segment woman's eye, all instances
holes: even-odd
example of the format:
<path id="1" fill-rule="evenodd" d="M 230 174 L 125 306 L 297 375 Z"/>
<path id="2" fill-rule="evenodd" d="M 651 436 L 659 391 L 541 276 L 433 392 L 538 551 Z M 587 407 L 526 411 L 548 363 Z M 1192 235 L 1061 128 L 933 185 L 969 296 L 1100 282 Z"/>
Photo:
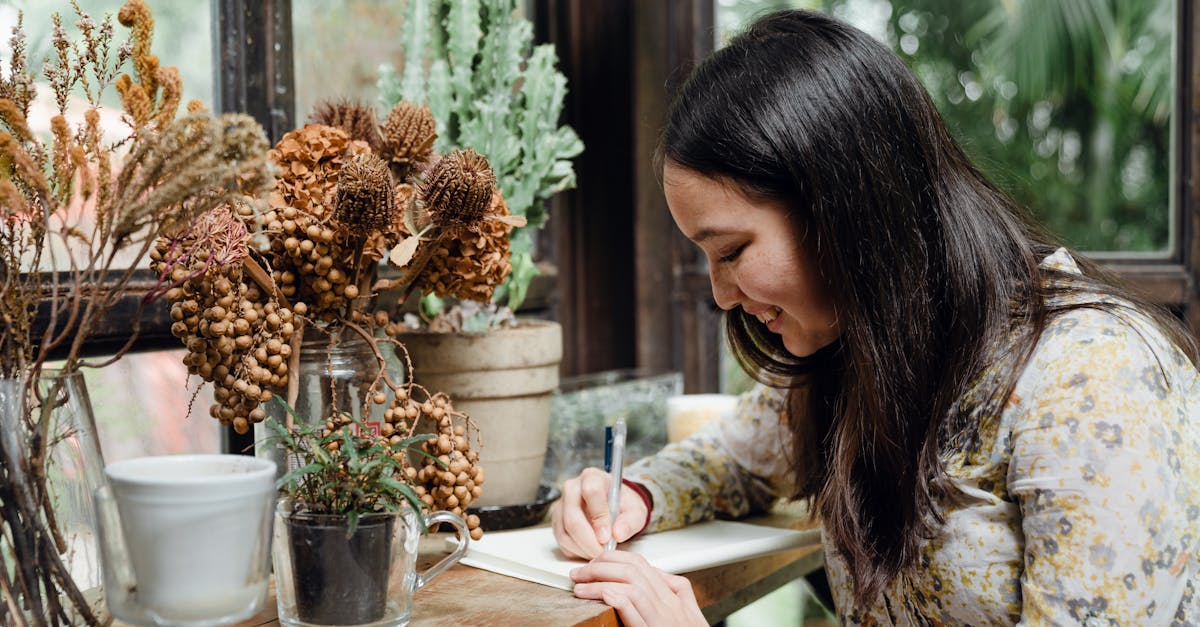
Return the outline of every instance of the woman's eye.
<path id="1" fill-rule="evenodd" d="M 737 259 L 746 247 L 747 245 L 743 244 L 738 246 L 730 252 L 718 258 L 718 262 L 725 263 L 731 262 Z"/>

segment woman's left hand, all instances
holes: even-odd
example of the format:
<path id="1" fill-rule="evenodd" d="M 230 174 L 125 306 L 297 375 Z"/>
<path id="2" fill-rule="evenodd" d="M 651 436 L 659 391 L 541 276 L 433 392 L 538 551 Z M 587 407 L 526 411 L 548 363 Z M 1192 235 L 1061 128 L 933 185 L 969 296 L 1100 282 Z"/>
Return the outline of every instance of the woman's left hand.
<path id="1" fill-rule="evenodd" d="M 680 627 L 707 626 L 708 624 L 698 606 L 689 580 L 684 577 L 666 573 L 652 566 L 640 555 L 623 551 L 606 551 L 587 564 L 571 571 L 571 577 L 575 581 L 574 592 L 576 597 L 603 601 L 617 611 L 623 624 L 629 627 Z"/>

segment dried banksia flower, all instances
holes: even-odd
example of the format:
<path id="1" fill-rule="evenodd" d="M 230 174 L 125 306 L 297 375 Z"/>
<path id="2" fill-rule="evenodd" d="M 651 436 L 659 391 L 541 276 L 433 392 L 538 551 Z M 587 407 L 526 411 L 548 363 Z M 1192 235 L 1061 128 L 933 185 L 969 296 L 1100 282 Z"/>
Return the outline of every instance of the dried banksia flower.
<path id="1" fill-rule="evenodd" d="M 416 289 L 441 296 L 489 303 L 496 287 L 502 283 L 511 272 L 509 236 L 512 226 L 503 220 L 484 220 L 477 232 L 464 232 L 461 236 L 434 243 L 421 243 L 422 247 L 433 245 L 428 263 L 416 281 Z M 500 192 L 496 191 L 490 199 L 489 216 L 509 217 L 509 210 Z M 421 256 L 424 252 L 418 248 L 417 255 Z"/>
<path id="2" fill-rule="evenodd" d="M 387 164 L 383 160 L 371 153 L 363 153 L 354 157 L 342 169 L 339 175 L 335 204 L 335 218 L 339 226 L 350 233 L 364 235 L 390 229 L 397 219 L 395 198 L 392 181 Z"/>
<path id="3" fill-rule="evenodd" d="M 496 177 L 485 157 L 468 148 L 464 150 L 455 150 L 438 161 L 427 170 L 419 189 L 420 198 L 435 224 L 441 227 L 456 230 L 462 229 L 477 232 L 488 212 L 496 185 Z"/>
<path id="4" fill-rule="evenodd" d="M 342 129 L 353 139 L 366 142 L 374 152 L 378 153 L 381 148 L 381 140 L 375 114 L 373 109 L 359 102 L 344 100 L 339 102 L 325 101 L 318 104 L 310 118 L 309 123 L 335 127 Z"/>
<path id="5" fill-rule="evenodd" d="M 404 180 L 412 171 L 432 154 L 432 149 L 437 137 L 435 121 L 429 106 L 418 106 L 410 102 L 402 100 L 395 105 L 388 115 L 382 130 L 383 136 L 382 154 L 390 161 L 397 179 Z"/>

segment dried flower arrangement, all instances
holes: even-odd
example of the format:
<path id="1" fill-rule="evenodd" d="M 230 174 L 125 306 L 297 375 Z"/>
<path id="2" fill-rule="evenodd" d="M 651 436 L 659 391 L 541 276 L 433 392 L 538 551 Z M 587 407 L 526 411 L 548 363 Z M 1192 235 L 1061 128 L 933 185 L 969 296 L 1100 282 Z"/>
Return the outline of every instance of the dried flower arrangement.
<path id="1" fill-rule="evenodd" d="M 435 150 L 448 151 L 468 145 L 488 155 L 510 213 L 527 219 L 527 225 L 510 234 L 512 270 L 494 293 L 497 306 L 479 307 L 469 306 L 480 294 L 466 296 L 450 291 L 468 307 L 444 309 L 438 297 L 446 292 L 417 286 L 428 295 L 420 310 L 432 330 L 480 331 L 513 321 L 512 312 L 520 306 L 537 271 L 532 259 L 535 232 L 547 221 L 546 201 L 559 192 L 576 186 L 571 160 L 583 150 L 582 142 L 571 127 L 559 124 L 566 92 L 566 78 L 555 69 L 556 57 L 552 44 L 532 46 L 532 24 L 517 14 L 517 0 L 411 0 L 407 5 L 403 36 L 406 62 L 401 73 L 385 64 L 377 82 L 383 102 L 427 103 L 437 121 Z M 486 228 L 452 244 L 466 250 L 488 248 L 497 234 Z"/>
<path id="2" fill-rule="evenodd" d="M 337 339 L 346 331 L 363 339 L 374 354 L 377 370 L 369 375 L 360 415 L 367 417 L 371 404 L 386 405 L 375 439 L 400 445 L 420 429 L 435 431 L 439 437 L 423 445 L 434 456 L 419 469 L 406 466 L 416 494 L 427 506 L 461 514 L 482 489 L 483 472 L 470 442 L 471 420 L 454 410 L 449 398 L 408 381 L 394 381 L 379 343 L 396 343 L 395 311 L 414 289 L 486 302 L 511 269 L 507 234 L 525 220 L 509 214 L 487 159 L 468 148 L 440 156 L 433 153 L 435 123 L 428 108 L 399 102 L 380 126 L 371 108 L 353 102 L 321 103 L 309 124 L 284 135 L 269 154 L 280 175 L 266 201 L 242 201 L 214 209 L 189 229 L 161 238 L 152 254 L 156 269 L 172 283 L 165 296 L 172 302 L 173 333 L 185 343 L 189 370 L 215 385 L 211 416 L 243 433 L 269 416 L 263 404 L 279 393 L 290 408 L 297 403 L 300 345 L 306 333 Z M 334 433 L 350 421 L 332 389 L 324 415 L 303 417 Z M 379 297 L 384 292 L 398 295 L 392 311 L 380 306 Z M 380 278 L 381 263 L 395 267 L 394 276 Z M 474 536 L 480 533 L 477 519 L 471 527 Z"/>
<path id="3" fill-rule="evenodd" d="M 81 358 L 84 343 L 124 294 L 140 262 L 158 238 L 180 232 L 196 218 L 239 197 L 265 191 L 272 181 L 264 132 L 249 116 L 237 115 L 212 116 L 198 102 L 188 103 L 186 116 L 176 117 L 183 88 L 176 68 L 162 65 L 150 52 L 154 18 L 142 0 L 129 0 L 117 15 L 121 24 L 131 30 L 130 40 L 115 47 L 111 15 L 97 23 L 72 0 L 79 38 L 71 40 L 60 15 L 53 16 L 52 53 L 43 72 L 57 106 L 49 138 L 38 137 L 27 122 L 36 92 L 34 74 L 29 70 L 23 21 L 19 18 L 10 40 L 12 55 L 0 83 L 0 378 L 22 381 L 26 402 L 0 457 L 0 556 L 15 563 L 0 569 L 0 623 L 23 625 L 93 624 L 98 620 L 59 555 L 63 548 L 47 493 L 46 461 L 55 437 L 47 431 L 56 394 L 34 399 L 34 381 L 51 352 L 64 355 L 63 372 L 113 362 L 130 348 L 138 328 L 114 357 L 93 365 Z M 100 96 L 115 84 L 130 134 L 115 141 L 104 137 L 100 123 Z M 68 121 L 66 112 L 72 97 L 82 96 L 88 105 L 81 121 Z M 160 295 L 152 292 L 139 302 L 138 315 Z M 132 76 L 121 69 L 131 62 Z"/>

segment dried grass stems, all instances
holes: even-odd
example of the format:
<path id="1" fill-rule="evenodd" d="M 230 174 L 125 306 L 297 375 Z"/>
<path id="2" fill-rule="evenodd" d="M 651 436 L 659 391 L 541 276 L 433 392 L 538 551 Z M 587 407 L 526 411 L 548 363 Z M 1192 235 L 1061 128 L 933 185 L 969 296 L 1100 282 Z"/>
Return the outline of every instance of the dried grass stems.
<path id="1" fill-rule="evenodd" d="M 150 51 L 154 19 L 142 0 L 129 0 L 119 13 L 119 21 L 132 29 L 131 41 L 116 45 L 111 16 L 97 22 L 71 1 L 78 37 L 72 40 L 59 14 L 51 19 L 51 53 L 43 72 L 58 109 L 47 140 L 34 135 L 27 120 L 36 89 L 28 64 L 24 22 L 20 16 L 10 39 L 11 55 L 0 84 L 0 377 L 25 381 L 27 402 L 19 432 L 6 438 L 0 468 L 0 554 L 12 555 L 20 567 L 0 570 L 0 624 L 37 625 L 94 624 L 97 620 L 61 561 L 54 515 L 46 491 L 46 459 L 58 436 L 49 432 L 51 412 L 62 400 L 61 386 L 39 396 L 32 391 L 43 363 L 53 351 L 65 355 L 64 371 L 111 362 L 128 350 L 137 334 L 136 321 L 128 342 L 104 363 L 86 364 L 81 358 L 82 348 L 107 312 L 123 297 L 137 267 L 159 237 L 176 234 L 200 216 L 244 196 L 263 193 L 273 182 L 264 133 L 249 117 L 236 115 L 215 118 L 193 103 L 185 116 L 175 119 L 183 89 L 176 68 L 162 67 Z M 100 124 L 99 103 L 102 93 L 113 84 L 120 93 L 130 134 L 107 141 Z M 76 96 L 90 104 L 80 121 L 67 120 L 66 110 Z M 161 290 L 141 299 L 135 320 Z M 128 61 L 133 65 L 137 80 L 121 71 Z"/>

